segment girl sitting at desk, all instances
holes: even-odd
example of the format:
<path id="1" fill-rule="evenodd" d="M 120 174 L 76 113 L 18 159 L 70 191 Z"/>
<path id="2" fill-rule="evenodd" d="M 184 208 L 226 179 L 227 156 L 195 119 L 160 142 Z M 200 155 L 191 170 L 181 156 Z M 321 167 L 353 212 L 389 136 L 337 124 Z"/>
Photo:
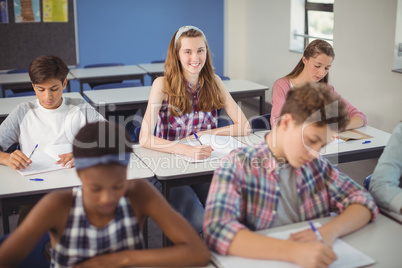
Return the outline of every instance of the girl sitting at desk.
<path id="1" fill-rule="evenodd" d="M 333 93 L 340 95 L 335 91 L 334 87 L 328 84 L 329 78 L 329 70 L 334 60 L 335 54 L 332 46 L 326 41 L 317 39 L 311 42 L 305 49 L 302 57 L 294 69 L 289 74 L 284 77 L 279 79 L 274 83 L 271 104 L 272 102 L 271 119 L 271 125 L 272 127 L 278 122 L 281 110 L 285 102 L 287 92 L 297 86 L 301 86 L 307 82 L 322 83 L 328 86 Z M 346 104 L 350 119 L 350 123 L 347 125 L 345 130 L 358 128 L 367 125 L 367 119 L 365 115 L 345 99 L 343 99 Z"/>
<path id="2" fill-rule="evenodd" d="M 205 159 L 210 157 L 212 150 L 211 146 L 204 145 L 192 146 L 174 141 L 186 138 L 194 138 L 193 132 L 200 136 L 207 134 L 241 136 L 250 134 L 250 128 L 247 118 L 231 96 L 220 78 L 214 74 L 210 50 L 205 35 L 199 28 L 192 26 L 183 26 L 171 38 L 164 67 L 165 75 L 156 79 L 153 83 L 146 111 L 142 122 L 139 143 L 143 147 L 158 151 L 185 155 L 197 159 Z M 200 215 L 197 220 L 191 222 L 198 232 L 202 232 L 203 208 L 198 206 L 196 200 L 194 206 L 183 211 L 183 206 L 189 202 L 177 199 L 183 197 L 186 193 L 192 196 L 190 187 L 174 187 L 171 191 L 178 191 L 173 195 L 176 200 L 172 200 L 174 207 L 189 219 L 188 213 Z M 232 125 L 219 128 L 217 109 L 224 108 L 233 123 Z M 204 204 L 209 188 L 209 184 L 201 184 L 192 187 L 197 193 Z"/>
<path id="3" fill-rule="evenodd" d="M 126 175 L 132 149 L 128 142 L 130 138 L 124 128 L 116 124 L 104 121 L 88 124 L 81 129 L 76 136 L 73 145 L 76 170 L 83 185 L 72 189 L 54 191 L 41 199 L 18 228 L 4 241 L 0 248 L 0 267 L 15 267 L 23 260 L 46 232 L 50 234 L 51 250 L 51 267 L 111 267 L 146 266 L 200 266 L 207 265 L 209 261 L 209 252 L 204 243 L 184 218 L 174 211 L 159 192 L 146 180 L 135 179 L 128 181 Z M 173 246 L 160 249 L 144 249 L 142 230 L 147 217 L 152 218 L 171 241 Z"/>

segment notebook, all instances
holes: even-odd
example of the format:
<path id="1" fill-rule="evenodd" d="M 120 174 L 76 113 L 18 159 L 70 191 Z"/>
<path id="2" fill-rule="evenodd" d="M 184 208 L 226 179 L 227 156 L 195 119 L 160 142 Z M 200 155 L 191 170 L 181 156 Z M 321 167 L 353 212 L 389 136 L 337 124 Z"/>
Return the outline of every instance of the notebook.
<path id="1" fill-rule="evenodd" d="M 364 254 L 340 239 L 337 239 L 333 245 L 333 249 L 338 258 L 328 267 L 333 268 L 349 268 L 360 267 L 373 264 L 375 260 Z M 216 253 L 212 252 L 212 263 L 213 261 L 218 268 L 238 268 L 249 267 L 258 268 L 262 267 L 267 268 L 273 267 L 274 268 L 295 268 L 300 266 L 295 264 L 281 261 L 267 260 L 261 260 L 231 256 L 223 256 Z M 306 226 L 305 227 L 279 232 L 269 234 L 270 237 L 281 239 L 288 239 L 291 233 L 298 232 L 310 227 Z M 322 225 L 318 223 L 313 224 L 318 227 Z"/>
<path id="2" fill-rule="evenodd" d="M 45 172 L 57 170 L 65 168 L 60 165 L 55 164 L 59 159 L 58 155 L 67 153 L 72 152 L 72 148 L 71 144 L 61 144 L 59 145 L 54 145 L 41 148 L 40 144 L 31 157 L 32 162 L 31 165 L 24 170 L 17 170 L 17 172 L 24 176 L 26 176 Z M 28 157 L 30 153 L 28 155 L 24 152 Z"/>
<path id="3" fill-rule="evenodd" d="M 352 140 L 356 140 L 373 138 L 373 137 L 360 131 L 356 130 L 347 130 L 349 131 L 344 131 L 339 133 L 338 136 L 341 139 L 345 141 Z"/>
<path id="4" fill-rule="evenodd" d="M 186 156 L 177 154 L 176 156 L 187 161 L 192 162 L 202 162 L 220 159 L 227 155 L 233 150 L 237 148 L 247 146 L 247 145 L 234 138 L 230 136 L 222 136 L 216 135 L 206 134 L 199 137 L 199 139 L 203 145 L 210 145 L 214 149 L 211 154 L 210 158 L 200 160 L 196 159 Z M 194 146 L 199 144 L 198 142 L 189 144 Z"/>

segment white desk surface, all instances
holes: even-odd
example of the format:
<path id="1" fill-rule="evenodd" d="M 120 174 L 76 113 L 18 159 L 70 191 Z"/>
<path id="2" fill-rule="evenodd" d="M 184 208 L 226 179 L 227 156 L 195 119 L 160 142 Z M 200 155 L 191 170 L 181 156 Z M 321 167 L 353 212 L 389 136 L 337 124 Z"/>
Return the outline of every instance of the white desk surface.
<path id="1" fill-rule="evenodd" d="M 270 89 L 266 86 L 256 83 L 246 80 L 238 79 L 235 79 L 231 80 L 223 80 L 223 82 L 230 94 L 231 93 L 238 93 L 251 92 L 255 90 L 266 90 Z"/>
<path id="2" fill-rule="evenodd" d="M 4 165 L 0 165 L 0 199 L 5 198 L 22 196 L 46 193 L 54 190 L 74 187 L 75 186 L 82 185 L 77 175 L 75 168 L 65 169 L 33 175 L 27 176 L 23 176 L 14 170 Z M 127 172 L 127 179 L 150 179 L 154 177 L 154 173 L 140 161 L 135 154 L 132 154 Z M 30 181 L 29 178 L 41 178 L 45 181 Z"/>
<path id="3" fill-rule="evenodd" d="M 164 63 L 146 63 L 142 64 L 138 64 L 138 66 L 144 70 L 149 74 L 155 74 L 164 73 Z"/>
<path id="4" fill-rule="evenodd" d="M 321 150 L 321 154 L 324 156 L 332 154 L 344 153 L 346 152 L 361 151 L 384 147 L 387 143 L 391 135 L 391 134 L 381 130 L 369 126 L 365 126 L 357 129 L 356 130 L 360 131 L 374 137 L 369 139 L 357 140 L 349 140 L 349 141 L 336 144 L 327 145 Z M 263 137 L 269 131 L 259 131 L 254 133 L 254 134 L 258 136 Z M 370 143 L 362 144 L 365 140 L 370 140 Z"/>
<path id="5" fill-rule="evenodd" d="M 402 237 L 402 229 L 401 225 L 385 216 L 380 214 L 375 222 L 367 224 L 366 226 L 361 229 L 342 238 L 341 239 L 360 251 L 375 259 L 376 263 L 368 267 L 401 267 L 402 261 L 402 255 L 400 252 Z M 302 223 L 298 223 L 274 228 L 258 232 L 265 234 L 282 231 L 305 226 L 306 222 Z M 329 217 L 314 220 L 312 221 L 324 224 L 332 219 Z"/>
<path id="6" fill-rule="evenodd" d="M 141 87 L 136 87 L 120 88 L 97 90 L 86 90 L 83 94 L 88 97 L 93 104 L 97 106 L 100 104 L 104 105 L 113 104 L 119 105 L 125 104 L 140 103 L 144 103 L 148 102 L 149 97 L 151 89 L 151 86 L 145 86 Z M 251 92 L 255 90 L 268 90 L 268 87 L 252 82 L 245 80 L 226 80 L 222 82 L 224 82 L 227 88 L 230 93 L 242 93 Z"/>
<path id="7" fill-rule="evenodd" d="M 118 105 L 128 104 L 143 103 L 147 103 L 148 101 L 151 90 L 151 86 L 144 86 L 140 87 L 136 87 L 118 88 L 113 89 L 93 90 L 89 90 L 82 92 L 90 101 L 93 105 L 97 106 L 113 104 Z"/>
<path id="8" fill-rule="evenodd" d="M 36 99 L 36 95 L 31 95 L 33 96 L 14 97 L 6 98 L 0 98 L 0 116 L 6 116 L 15 108 L 21 103 L 26 102 L 28 102 Z M 72 98 L 82 98 L 81 94 L 76 92 L 67 92 L 62 94 L 64 96 Z"/>
<path id="9" fill-rule="evenodd" d="M 219 167 L 219 160 L 215 160 L 200 162 L 189 162 L 178 157 L 174 154 L 161 152 L 140 147 L 139 145 L 133 145 L 134 152 L 155 174 L 159 180 L 167 180 L 175 178 L 183 178 L 193 176 L 211 174 Z M 250 145 L 259 143 L 263 139 L 251 133 L 250 136 L 234 137 L 243 143 Z M 182 141 L 194 145 L 198 145 L 197 140 L 190 140 L 188 141 Z"/>
<path id="10" fill-rule="evenodd" d="M 27 72 L 25 73 L 16 73 L 4 74 L 0 74 L 0 84 L 4 85 L 8 84 L 27 83 L 31 83 L 31 81 L 28 73 Z M 74 77 L 69 73 L 68 72 L 67 79 L 70 80 L 74 79 Z"/>
<path id="11" fill-rule="evenodd" d="M 391 134 L 381 130 L 369 126 L 365 126 L 357 129 L 356 130 L 360 131 L 374 137 L 369 139 L 357 140 L 350 140 L 346 142 L 335 144 L 328 145 L 320 152 L 324 155 L 333 154 L 340 152 L 363 150 L 371 149 L 379 147 L 384 147 L 387 143 L 391 135 Z M 371 142 L 364 144 L 361 143 L 367 140 Z"/>
<path id="12" fill-rule="evenodd" d="M 71 69 L 70 71 L 72 75 L 73 75 L 75 79 L 83 79 L 88 78 L 107 77 L 115 76 L 130 75 L 145 75 L 146 73 L 143 69 L 136 65 L 125 65 L 121 66 L 98 67 L 90 68 L 83 68 Z"/>

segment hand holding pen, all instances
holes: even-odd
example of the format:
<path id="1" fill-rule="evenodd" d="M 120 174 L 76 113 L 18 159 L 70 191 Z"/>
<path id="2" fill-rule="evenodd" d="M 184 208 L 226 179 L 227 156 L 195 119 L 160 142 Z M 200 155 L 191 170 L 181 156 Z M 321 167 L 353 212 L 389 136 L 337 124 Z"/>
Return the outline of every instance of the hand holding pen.
<path id="1" fill-rule="evenodd" d="M 5 162 L 3 163 L 10 167 L 16 170 L 23 169 L 24 169 L 29 166 L 32 162 L 31 159 L 30 159 L 38 146 L 39 145 L 36 145 L 33 150 L 29 157 L 28 157 L 21 151 L 20 150 L 19 146 L 17 146 L 16 150 L 9 154 Z"/>
<path id="2" fill-rule="evenodd" d="M 211 146 L 207 145 L 203 145 L 198 136 L 194 131 L 193 134 L 200 145 L 201 146 L 192 146 L 192 148 L 191 157 L 195 159 L 205 159 L 211 156 L 213 149 Z"/>

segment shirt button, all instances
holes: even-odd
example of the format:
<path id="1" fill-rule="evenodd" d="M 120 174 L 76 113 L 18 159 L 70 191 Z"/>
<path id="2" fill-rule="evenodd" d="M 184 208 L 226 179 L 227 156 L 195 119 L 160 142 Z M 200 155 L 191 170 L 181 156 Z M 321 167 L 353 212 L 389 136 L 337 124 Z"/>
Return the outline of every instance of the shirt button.
<path id="1" fill-rule="evenodd" d="M 276 212 L 277 211 L 272 211 L 272 215 L 273 213 L 275 216 Z"/>
<path id="2" fill-rule="evenodd" d="M 275 189 L 277 190 L 275 191 L 277 191 L 281 190 L 280 189 L 277 185 Z"/>

